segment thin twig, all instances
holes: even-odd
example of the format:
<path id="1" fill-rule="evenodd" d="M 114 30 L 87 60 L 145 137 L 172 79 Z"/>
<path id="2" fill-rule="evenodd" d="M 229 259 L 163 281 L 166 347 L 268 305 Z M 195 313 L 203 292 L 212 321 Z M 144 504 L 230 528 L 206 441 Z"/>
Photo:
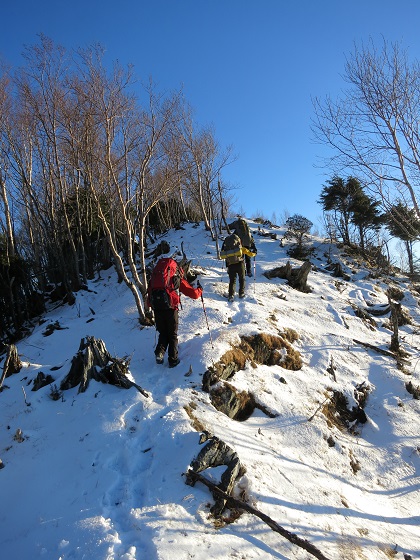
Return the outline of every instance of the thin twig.
<path id="1" fill-rule="evenodd" d="M 319 406 L 315 411 L 308 419 L 309 422 L 313 420 L 313 419 L 322 407 L 331 397 L 329 395 Z"/>

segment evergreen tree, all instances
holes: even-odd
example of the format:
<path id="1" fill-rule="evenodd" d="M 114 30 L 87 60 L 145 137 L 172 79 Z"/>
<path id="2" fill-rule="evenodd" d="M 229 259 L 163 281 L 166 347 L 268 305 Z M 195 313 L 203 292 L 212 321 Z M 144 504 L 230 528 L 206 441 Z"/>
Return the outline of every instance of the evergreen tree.
<path id="1" fill-rule="evenodd" d="M 420 235 L 420 221 L 414 208 L 410 208 L 400 200 L 399 202 L 393 205 L 386 215 L 386 224 L 389 231 L 392 235 L 402 240 L 404 243 L 408 258 L 409 268 L 410 275 L 414 273 L 414 265 L 413 246 L 415 241 L 419 239 Z"/>
<path id="2" fill-rule="evenodd" d="M 359 232 L 360 247 L 364 252 L 366 245 L 366 234 L 367 230 L 371 230 L 378 231 L 383 224 L 385 220 L 379 209 L 380 203 L 374 200 L 364 193 L 360 186 L 360 191 L 355 191 L 350 207 L 351 217 L 350 219 L 351 223 L 357 227 Z"/>
<path id="3" fill-rule="evenodd" d="M 350 225 L 354 225 L 358 229 L 360 245 L 363 250 L 365 249 L 366 239 L 366 230 L 371 229 L 378 230 L 383 223 L 383 219 L 378 208 L 380 203 L 374 200 L 365 193 L 359 180 L 354 177 L 349 177 L 347 181 L 335 175 L 324 187 L 319 198 L 318 202 L 322 205 L 324 212 L 332 212 L 335 225 L 345 244 L 351 244 Z"/>
<path id="4" fill-rule="evenodd" d="M 360 183 L 355 179 L 351 177 L 346 182 L 338 176 L 334 176 L 331 180 L 327 181 L 327 185 L 325 185 L 322 191 L 318 202 L 322 205 L 324 212 L 332 212 L 337 229 L 341 236 L 345 244 L 350 244 L 350 238 L 349 227 L 351 215 L 351 206 L 353 198 L 353 192 L 358 190 Z"/>
<path id="5" fill-rule="evenodd" d="M 295 244 L 289 251 L 290 255 L 297 258 L 305 258 L 308 254 L 308 250 L 304 247 L 304 243 L 307 238 L 313 224 L 310 220 L 299 214 L 294 214 L 286 220 L 287 230 L 283 238 L 295 240 Z"/>

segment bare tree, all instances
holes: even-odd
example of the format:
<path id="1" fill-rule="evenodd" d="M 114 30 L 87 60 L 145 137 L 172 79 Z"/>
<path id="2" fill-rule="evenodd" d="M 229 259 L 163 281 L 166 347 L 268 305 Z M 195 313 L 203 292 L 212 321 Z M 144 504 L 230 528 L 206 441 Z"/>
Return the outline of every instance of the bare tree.
<path id="1" fill-rule="evenodd" d="M 125 69 L 116 64 L 110 74 L 103 66 L 103 53 L 99 46 L 80 53 L 82 64 L 80 71 L 82 79 L 74 79 L 74 89 L 84 110 L 85 119 L 83 128 L 79 128 L 76 133 L 79 143 L 77 150 L 81 172 L 93 198 L 120 278 L 124 281 L 133 293 L 141 323 L 147 323 L 151 320 L 146 304 L 147 282 L 144 250 L 148 213 L 162 200 L 177 188 L 176 171 L 168 147 L 171 142 L 172 131 L 176 129 L 179 99 L 178 93 L 167 97 L 159 95 L 151 82 L 145 89 L 147 103 L 141 107 L 132 90 L 134 77 L 131 68 Z M 133 249 L 136 238 L 139 251 L 140 270 L 139 274 Z M 125 269 L 121 250 L 128 265 L 129 273 Z"/>
<path id="2" fill-rule="evenodd" d="M 228 146 L 224 151 L 221 150 L 215 136 L 213 128 L 209 126 L 196 130 L 191 109 L 185 105 L 183 120 L 178 132 L 184 146 L 184 179 L 187 185 L 189 195 L 198 207 L 207 230 L 211 232 L 212 238 L 216 239 L 217 233 L 214 226 L 215 215 L 222 214 L 222 207 L 215 209 L 219 204 L 225 185 L 218 181 L 222 169 L 227 165 L 233 162 L 235 158 L 232 152 L 232 147 Z"/>
<path id="3" fill-rule="evenodd" d="M 180 118 L 180 106 L 182 102 L 180 92 L 176 92 L 169 96 L 163 97 L 156 92 L 154 85 L 151 81 L 146 89 L 148 100 L 147 108 L 140 111 L 139 115 L 136 147 L 133 152 L 133 176 L 135 183 L 135 204 L 140 263 L 143 274 L 142 283 L 147 286 L 145 258 L 145 245 L 147 218 L 152 209 L 162 201 L 179 191 L 179 160 L 177 151 L 173 154 L 171 148 L 177 143 L 174 137 Z"/>
<path id="4" fill-rule="evenodd" d="M 151 214 L 171 216 L 176 201 L 175 215 L 181 219 L 202 219 L 214 236 L 226 210 L 226 186 L 218 177 L 223 167 L 232 161 L 230 148 L 221 152 L 210 127 L 195 131 L 180 91 L 165 96 L 158 93 L 152 81 L 136 96 L 132 67 L 124 68 L 116 62 L 110 70 L 105 66 L 103 49 L 98 45 L 71 55 L 62 47 L 41 34 L 39 43 L 24 50 L 25 66 L 12 73 L 0 71 L 0 238 L 2 253 L 10 260 L 14 255 L 31 263 L 30 277 L 36 291 L 44 291 L 51 282 L 62 287 L 70 303 L 74 294 L 93 273 L 99 246 L 105 246 L 108 259 L 113 261 L 120 280 L 125 282 L 133 294 L 141 323 L 149 324 L 151 318 L 147 305 L 147 280 L 145 258 L 148 221 Z M 15 298 L 13 290 L 1 300 L 8 300 L 8 318 Z M 31 291 L 20 283 L 18 296 Z M 4 293 L 13 287 L 7 278 Z M 23 274 L 19 282 L 27 282 Z"/>
<path id="5" fill-rule="evenodd" d="M 18 337 L 26 319 L 34 315 L 34 307 L 37 313 L 43 311 L 43 301 L 36 291 L 40 287 L 33 282 L 28 260 L 31 256 L 28 252 L 22 229 L 22 217 L 20 213 L 22 202 L 19 190 L 16 183 L 15 162 L 12 156 L 14 143 L 12 133 L 18 126 L 20 115 L 13 101 L 13 83 L 12 76 L 9 71 L 4 69 L 0 77 L 0 269 L 0 307 L 2 311 L 0 322 L 0 338 L 4 335 Z"/>
<path id="6" fill-rule="evenodd" d="M 68 98 L 66 84 L 70 62 L 64 49 L 56 45 L 48 38 L 41 36 L 39 44 L 26 48 L 25 55 L 27 63 L 15 76 L 15 83 L 19 107 L 18 133 L 11 129 L 10 140 L 11 150 L 17 174 L 16 181 L 18 189 L 25 192 L 21 199 L 30 205 L 25 208 L 31 208 L 31 217 L 43 232 L 43 241 L 46 245 L 51 269 L 55 268 L 55 278 L 63 283 L 69 301 L 73 300 L 72 290 L 78 290 L 81 284 L 78 255 L 71 229 L 71 220 L 67 210 L 67 199 L 71 188 L 69 171 L 70 167 L 65 147 L 66 141 L 66 133 L 63 116 L 67 109 Z"/>
<path id="7" fill-rule="evenodd" d="M 133 256 L 133 228 L 132 213 L 135 197 L 132 178 L 134 174 L 130 168 L 130 155 L 134 148 L 137 140 L 132 123 L 137 110 L 134 96 L 129 92 L 133 78 L 131 68 L 124 69 L 116 63 L 109 75 L 103 64 L 103 49 L 99 46 L 79 52 L 81 65 L 78 76 L 73 78 L 71 86 L 80 106 L 83 107 L 83 127 L 75 127 L 72 134 L 73 163 L 79 170 L 85 185 L 94 201 L 97 215 L 102 225 L 120 279 L 124 281 L 131 291 L 135 300 L 140 322 L 148 323 L 142 298 L 146 293 L 146 288 L 139 278 Z M 121 251 L 126 255 L 129 266 L 130 274 L 126 271 Z"/>
<path id="8" fill-rule="evenodd" d="M 349 86 L 336 101 L 328 97 L 324 100 L 314 99 L 313 103 L 315 111 L 312 127 L 315 139 L 331 148 L 333 153 L 326 163 L 337 173 L 354 174 L 380 196 L 387 210 L 396 196 L 411 205 L 420 218 L 419 202 L 420 172 L 420 67 L 418 62 L 409 63 L 407 55 L 398 44 L 389 44 L 384 40 L 381 48 L 377 49 L 371 40 L 368 46 L 356 47 L 345 64 L 344 79 Z"/>
<path id="9" fill-rule="evenodd" d="M 7 156 L 7 136 L 5 132 L 8 128 L 8 120 L 11 112 L 10 103 L 10 99 L 8 91 L 10 79 L 5 71 L 0 77 L 0 199 L 3 206 L 4 226 L 4 230 L 6 237 L 7 258 L 15 256 L 15 242 L 12 224 L 12 218 L 9 201 L 9 197 L 6 185 L 9 164 Z"/>

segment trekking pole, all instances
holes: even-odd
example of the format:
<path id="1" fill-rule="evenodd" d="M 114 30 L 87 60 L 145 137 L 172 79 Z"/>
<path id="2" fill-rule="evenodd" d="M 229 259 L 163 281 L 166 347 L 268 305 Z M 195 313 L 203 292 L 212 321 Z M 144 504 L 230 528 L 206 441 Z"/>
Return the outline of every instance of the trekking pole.
<path id="1" fill-rule="evenodd" d="M 209 325 L 208 319 L 205 307 L 204 300 L 202 293 L 201 294 L 201 299 L 204 313 L 209 334 L 212 348 L 214 349 L 214 348 L 211 331 Z M 199 281 L 197 281 L 197 286 L 202 289 L 202 287 Z"/>
<path id="2" fill-rule="evenodd" d="M 254 255 L 254 261 L 253 265 L 254 271 L 254 295 L 255 297 L 255 293 L 256 277 L 256 259 Z"/>

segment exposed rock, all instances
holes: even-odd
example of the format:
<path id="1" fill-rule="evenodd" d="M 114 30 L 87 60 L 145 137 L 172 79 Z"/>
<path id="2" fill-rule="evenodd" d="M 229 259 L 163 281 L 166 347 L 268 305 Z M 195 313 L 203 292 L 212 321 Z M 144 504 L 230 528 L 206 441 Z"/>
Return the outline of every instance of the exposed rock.
<path id="1" fill-rule="evenodd" d="M 210 399 L 214 407 L 218 410 L 222 412 L 230 418 L 239 421 L 245 421 L 250 417 L 256 408 L 259 409 L 267 415 L 272 418 L 277 416 L 255 400 L 255 396 L 245 391 L 239 391 L 229 383 L 222 383 L 210 389 Z"/>
<path id="2" fill-rule="evenodd" d="M 154 260 L 162 255 L 169 253 L 170 249 L 170 245 L 169 244 L 166 240 L 162 240 L 153 250 L 145 254 L 145 257 L 148 258 L 153 257 Z"/>

